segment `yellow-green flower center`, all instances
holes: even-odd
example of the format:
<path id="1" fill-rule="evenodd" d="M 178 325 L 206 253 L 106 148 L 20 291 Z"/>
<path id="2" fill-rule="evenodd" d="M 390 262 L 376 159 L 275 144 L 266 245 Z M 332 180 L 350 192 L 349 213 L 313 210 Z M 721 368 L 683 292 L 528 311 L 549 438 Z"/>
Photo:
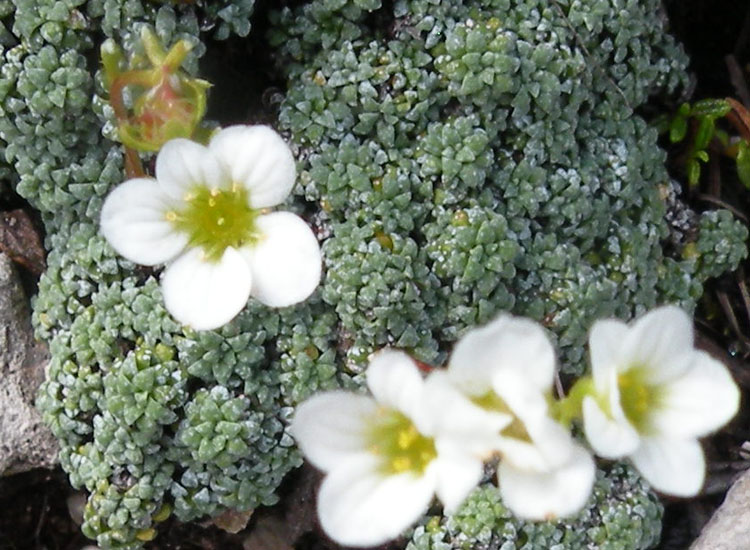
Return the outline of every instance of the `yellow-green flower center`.
<path id="1" fill-rule="evenodd" d="M 489 411 L 510 415 L 514 420 L 500 432 L 503 436 L 520 440 L 526 442 L 532 442 L 531 438 L 522 422 L 515 416 L 510 408 L 504 400 L 492 390 L 480 396 L 471 398 L 471 401 L 478 406 Z"/>
<path id="2" fill-rule="evenodd" d="M 637 366 L 632 367 L 618 375 L 617 381 L 620 394 L 620 402 L 624 413 L 629 422 L 640 432 L 647 432 L 650 428 L 650 411 L 659 407 L 662 399 L 663 392 L 661 388 L 647 383 L 646 368 Z"/>
<path id="3" fill-rule="evenodd" d="M 374 418 L 369 430 L 366 435 L 370 451 L 382 458 L 381 470 L 384 474 L 389 475 L 411 472 L 417 474 L 422 474 L 428 465 L 437 455 L 433 438 L 422 435 L 410 419 L 398 411 L 381 407 Z"/>
<path id="4" fill-rule="evenodd" d="M 170 210 L 166 213 L 166 217 L 176 229 L 187 234 L 189 238 L 189 246 L 201 247 L 210 261 L 219 261 L 227 247 L 237 248 L 257 241 L 259 237 L 256 222 L 259 212 L 249 206 L 248 191 L 243 186 L 235 184 L 230 189 L 210 189 L 204 186 L 196 186 L 185 196 L 185 206 L 181 209 Z"/>

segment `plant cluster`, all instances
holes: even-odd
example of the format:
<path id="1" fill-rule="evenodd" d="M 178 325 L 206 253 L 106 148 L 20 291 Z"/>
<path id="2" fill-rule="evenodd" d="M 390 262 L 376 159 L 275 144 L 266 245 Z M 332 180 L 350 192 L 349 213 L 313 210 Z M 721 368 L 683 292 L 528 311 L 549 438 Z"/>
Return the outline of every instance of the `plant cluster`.
<path id="1" fill-rule="evenodd" d="M 709 212 L 701 215 L 699 232 L 675 251 L 663 245 L 669 234 L 662 192 L 671 185 L 655 130 L 633 111 L 653 93 L 672 90 L 683 81 L 686 59 L 657 19 L 658 3 L 492 0 L 438 4 L 424 0 L 401 0 L 377 10 L 355 1 L 320 0 L 280 11 L 271 38 L 282 54 L 279 65 L 288 75 L 288 90 L 278 120 L 300 146 L 298 194 L 316 203 L 328 237 L 323 245 L 326 276 L 321 296 L 335 308 L 347 338 L 346 355 L 351 368 L 364 368 L 368 354 L 387 344 L 405 348 L 422 361 L 443 363 L 449 346 L 468 328 L 486 322 L 502 310 L 539 320 L 552 331 L 568 373 L 581 373 L 587 328 L 600 317 L 629 318 L 659 303 L 672 302 L 691 310 L 708 275 L 735 266 L 745 252 L 746 229 L 740 222 Z M 708 258 L 709 249 L 725 251 Z"/>
<path id="2" fill-rule="evenodd" d="M 532 523 L 518 520 L 504 504 L 497 489 L 489 483 L 485 483 L 471 494 L 456 514 L 446 517 L 432 510 L 416 528 L 405 550 L 430 550 L 463 549 L 489 550 L 499 548 L 510 550 L 585 548 L 593 547 L 602 550 L 619 550 L 639 548 L 653 548 L 659 541 L 661 533 L 661 506 L 654 494 L 649 492 L 645 483 L 633 469 L 622 463 L 617 463 L 605 469 L 598 470 L 591 497 L 586 507 L 574 519 Z"/>
<path id="3" fill-rule="evenodd" d="M 655 122 L 662 131 L 668 132 L 670 143 L 684 142 L 687 147 L 680 159 L 689 185 L 693 188 L 698 186 L 701 175 L 701 164 L 709 162 L 711 152 L 733 158 L 738 179 L 745 187 L 750 188 L 750 111 L 738 101 L 732 98 L 724 99 L 706 99 L 697 101 L 692 105 L 688 102 L 681 104 L 674 117 L 663 117 Z M 716 124 L 724 118 L 731 124 L 735 136 Z"/>
<path id="4" fill-rule="evenodd" d="M 297 185 L 283 207 L 311 222 L 322 249 L 324 267 L 321 287 L 304 303 L 275 311 L 251 299 L 227 326 L 201 332 L 177 322 L 166 310 L 158 270 L 120 257 L 101 234 L 99 224 L 104 198 L 126 179 L 118 123 L 105 72 L 98 67 L 99 40 L 109 38 L 123 51 L 119 72 L 144 69 L 143 27 L 151 27 L 164 53 L 183 40 L 191 46 L 177 72 L 184 79 L 198 79 L 198 60 L 216 40 L 249 34 L 254 0 L 172 3 L 143 0 L 0 0 L 0 147 L 10 184 L 40 212 L 46 229 L 47 267 L 33 305 L 36 334 L 48 342 L 53 357 L 37 402 L 61 444 L 61 462 L 73 485 L 89 491 L 85 530 L 104 548 L 137 548 L 157 533 L 159 522 L 170 513 L 185 521 L 275 503 L 281 478 L 302 460 L 287 429 L 295 407 L 315 390 L 362 385 L 369 354 L 386 345 L 402 347 L 419 360 L 443 364 L 454 341 L 502 311 L 529 317 L 545 325 L 568 375 L 583 373 L 586 332 L 596 318 L 630 319 L 662 302 L 693 309 L 706 279 L 731 269 L 745 254 L 746 230 L 726 211 L 701 213 L 697 230 L 674 251 L 662 191 L 670 185 L 655 130 L 633 111 L 652 95 L 671 92 L 685 80 L 686 57 L 665 32 L 656 0 L 465 0 L 451 3 L 428 0 L 313 0 L 270 8 L 269 49 L 285 87 L 276 125 L 285 135 L 297 163 Z M 647 548 L 658 529 L 659 509 L 644 484 L 618 470 L 601 475 L 597 487 L 622 484 L 633 490 L 601 497 L 583 519 L 540 526 L 511 521 L 519 535 L 502 535 L 520 547 L 541 548 L 553 540 L 574 549 L 573 524 L 592 533 L 615 529 L 636 548 Z M 449 547 L 479 535 L 471 526 L 499 525 L 508 514 L 495 500 L 472 499 L 456 518 L 430 521 Z M 124 99 L 130 115 L 144 115 L 143 90 L 130 85 Z M 153 158 L 141 153 L 146 168 Z"/>
<path id="5" fill-rule="evenodd" d="M 629 326 L 617 320 L 598 320 L 591 329 L 589 342 L 592 375 L 578 380 L 567 397 L 556 401 L 551 395 L 556 363 L 554 350 L 541 326 L 526 319 L 502 315 L 486 326 L 468 331 L 456 345 L 446 369 L 433 369 L 424 381 L 416 364 L 403 352 L 384 349 L 371 359 L 366 378 L 373 398 L 336 391 L 317 394 L 298 407 L 291 429 L 307 459 L 327 473 L 318 495 L 318 511 L 322 527 L 335 540 L 349 546 L 374 546 L 395 537 L 425 513 L 435 492 L 443 503 L 446 514 L 453 514 L 483 477 L 482 461 L 497 461 L 497 481 L 504 505 L 517 517 L 539 521 L 573 516 L 581 511 L 589 498 L 594 481 L 595 466 L 588 452 L 574 441 L 566 429 L 572 419 L 582 420 L 586 438 L 595 454 L 612 460 L 628 457 L 649 483 L 664 494 L 694 496 L 702 487 L 705 474 L 704 456 L 696 439 L 720 428 L 738 412 L 740 393 L 726 367 L 705 352 L 693 350 L 692 320 L 680 309 L 669 305 L 649 312 Z"/>

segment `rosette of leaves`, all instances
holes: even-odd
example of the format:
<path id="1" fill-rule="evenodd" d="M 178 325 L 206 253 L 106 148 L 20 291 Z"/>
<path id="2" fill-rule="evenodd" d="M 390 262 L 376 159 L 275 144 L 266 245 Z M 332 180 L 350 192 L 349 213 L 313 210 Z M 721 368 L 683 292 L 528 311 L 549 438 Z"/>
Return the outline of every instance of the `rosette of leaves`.
<path id="1" fill-rule="evenodd" d="M 215 515 L 227 508 L 243 511 L 251 510 L 259 504 L 272 504 L 278 499 L 274 492 L 287 468 L 279 468 L 288 461 L 289 449 L 293 444 L 290 436 L 283 433 L 283 426 L 278 418 L 269 418 L 253 408 L 253 397 L 234 394 L 224 386 L 216 385 L 209 389 L 199 388 L 185 407 L 185 413 L 177 428 L 174 445 L 167 452 L 170 459 L 181 465 L 181 474 L 170 489 L 174 504 L 174 511 L 178 518 L 185 521 L 205 515 Z M 266 460 L 257 460 L 262 455 L 266 455 Z M 281 438 L 278 442 L 273 435 Z"/>
<path id="2" fill-rule="evenodd" d="M 171 484 L 174 465 L 165 460 L 165 448 L 170 445 L 171 426 L 177 422 L 180 410 L 187 398 L 186 384 L 187 374 L 174 359 L 174 350 L 158 343 L 155 347 L 140 346 L 103 376 L 103 412 L 93 418 L 93 442 L 85 445 L 82 453 L 92 462 L 100 461 L 104 466 L 85 482 L 91 492 L 84 513 L 83 531 L 100 545 L 109 548 L 135 548 L 156 535 L 153 523 L 165 515 L 164 495 Z"/>

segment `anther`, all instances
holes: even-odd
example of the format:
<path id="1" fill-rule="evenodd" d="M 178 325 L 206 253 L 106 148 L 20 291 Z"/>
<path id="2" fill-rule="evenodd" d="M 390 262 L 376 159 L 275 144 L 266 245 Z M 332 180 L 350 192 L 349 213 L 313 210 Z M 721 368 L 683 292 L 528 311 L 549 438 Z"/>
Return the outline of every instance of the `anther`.
<path id="1" fill-rule="evenodd" d="M 393 459 L 391 463 L 392 469 L 396 472 L 403 472 L 407 471 L 411 469 L 411 460 L 407 457 L 398 457 Z"/>
<path id="2" fill-rule="evenodd" d="M 414 426 L 411 426 L 407 429 L 401 430 L 398 435 L 397 444 L 400 449 L 407 449 L 417 438 L 418 434 Z"/>

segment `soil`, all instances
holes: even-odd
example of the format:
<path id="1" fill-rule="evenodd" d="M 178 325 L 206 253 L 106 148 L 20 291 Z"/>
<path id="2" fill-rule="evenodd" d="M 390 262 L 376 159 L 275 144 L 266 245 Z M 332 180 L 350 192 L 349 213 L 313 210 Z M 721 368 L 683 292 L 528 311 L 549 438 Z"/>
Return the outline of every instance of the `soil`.
<path id="1" fill-rule="evenodd" d="M 747 260 L 743 269 L 723 277 L 706 288 L 705 296 L 696 315 L 700 345 L 728 364 L 743 390 L 743 407 L 735 420 L 718 434 L 704 441 L 708 464 L 707 483 L 702 493 L 692 500 L 664 499 L 665 515 L 663 534 L 658 550 L 685 550 L 722 500 L 725 492 L 739 473 L 750 466 L 750 456 L 741 454 L 741 446 L 750 440 L 750 369 L 747 361 L 750 356 L 750 327 L 745 272 L 750 273 Z M 750 4 L 733 0 L 665 0 L 672 31 L 684 44 L 692 60 L 693 92 L 687 99 L 691 101 L 709 97 L 747 97 L 750 78 Z M 234 535 L 211 525 L 183 525 L 173 520 L 164 524 L 157 539 L 146 547 L 153 550 L 235 550 L 343 550 L 320 533 L 316 526 L 314 504 L 314 489 L 321 477 L 312 468 L 304 467 L 289 476 L 282 487 L 281 504 L 255 513 L 245 529 Z M 0 550 L 77 550 L 93 543 L 82 535 L 69 510 L 68 499 L 75 494 L 63 473 L 59 470 L 39 470 L 0 479 Z M 253 105 L 248 109 L 231 100 L 232 89 L 248 95 L 248 77 L 222 69 L 225 58 L 245 52 L 255 59 L 251 66 L 268 67 L 265 50 L 239 40 L 230 40 L 209 51 L 203 63 L 206 78 L 217 82 L 211 104 L 235 105 L 235 110 L 214 118 L 221 119 L 263 121 L 274 108 L 280 89 L 272 84 L 252 91 Z M 728 204 L 748 220 L 748 190 L 741 186 L 733 172 L 721 165 L 719 188 L 685 190 L 683 195 L 693 209 L 715 208 L 718 201 Z M 0 182 L 0 213 L 22 208 L 35 220 L 37 214 Z M 27 291 L 33 295 L 37 273 L 22 263 Z M 679 166 L 675 161 L 671 167 L 675 180 L 685 181 Z M 264 21 L 253 21 L 253 36 L 260 36 Z M 654 106 L 669 113 L 677 108 L 676 104 Z M 671 162 L 679 157 L 679 149 L 669 147 Z M 404 544 L 396 542 L 383 549 L 401 549 Z M 714 201 L 708 205 L 704 195 L 712 192 Z M 256 9 L 256 16 L 266 10 Z"/>

